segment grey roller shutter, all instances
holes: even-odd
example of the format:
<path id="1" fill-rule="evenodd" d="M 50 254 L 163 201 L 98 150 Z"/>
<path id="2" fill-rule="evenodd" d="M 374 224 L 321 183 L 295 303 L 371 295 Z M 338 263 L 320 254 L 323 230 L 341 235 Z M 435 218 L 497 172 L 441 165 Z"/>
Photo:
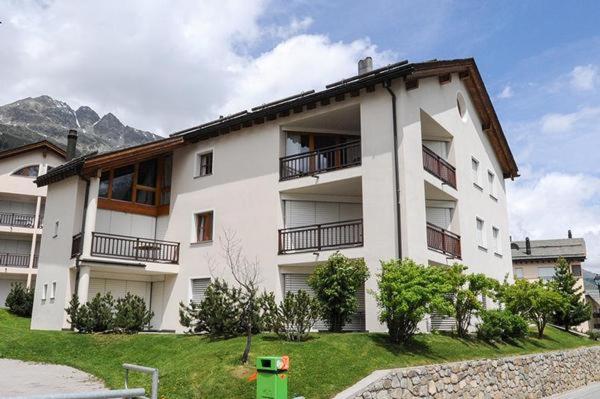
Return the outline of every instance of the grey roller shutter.
<path id="1" fill-rule="evenodd" d="M 363 286 L 357 293 L 358 305 L 358 310 L 352 317 L 351 322 L 346 324 L 343 329 L 345 331 L 365 331 L 365 291 Z M 304 290 L 311 295 L 315 294 L 308 284 L 308 274 L 284 274 L 284 295 L 288 292 L 296 292 L 300 290 Z M 328 330 L 327 324 L 323 321 L 318 321 L 314 328 L 318 330 Z"/>
<path id="2" fill-rule="evenodd" d="M 451 209 L 447 208 L 430 207 L 426 207 L 426 218 L 427 222 L 435 225 L 439 227 L 447 230 L 449 228 L 451 220 Z"/>
<path id="3" fill-rule="evenodd" d="M 198 279 L 191 279 L 191 287 L 192 293 L 191 298 L 192 302 L 196 303 L 200 303 L 204 298 L 205 293 L 207 288 L 210 283 L 210 278 L 202 278 Z"/>

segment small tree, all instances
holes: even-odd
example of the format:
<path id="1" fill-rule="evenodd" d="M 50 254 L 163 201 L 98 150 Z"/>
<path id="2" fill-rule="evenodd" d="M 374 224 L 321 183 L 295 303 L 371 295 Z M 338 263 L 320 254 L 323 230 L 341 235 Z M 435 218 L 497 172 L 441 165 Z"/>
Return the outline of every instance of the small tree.
<path id="1" fill-rule="evenodd" d="M 20 283 L 13 283 L 5 301 L 5 304 L 11 312 L 19 316 L 26 317 L 31 317 L 33 306 L 34 293 L 33 289 L 29 289 Z"/>
<path id="2" fill-rule="evenodd" d="M 559 293 L 555 291 L 551 285 L 540 280 L 532 283 L 520 278 L 514 285 L 510 285 L 505 281 L 502 291 L 501 297 L 505 304 L 507 309 L 513 313 L 519 314 L 535 323 L 538 331 L 538 338 L 542 338 L 546 326 L 556 311 L 564 306 L 564 299 Z"/>
<path id="3" fill-rule="evenodd" d="M 317 266 L 308 281 L 321 305 L 323 316 L 331 332 L 340 332 L 345 324 L 351 320 L 351 316 L 355 313 L 358 307 L 357 292 L 364 284 L 369 275 L 368 269 L 363 259 L 350 259 L 341 254 L 337 251 L 324 263 Z"/>
<path id="4" fill-rule="evenodd" d="M 149 327 L 150 322 L 154 315 L 154 312 L 150 311 L 147 307 L 144 300 L 140 296 L 134 295 L 128 292 L 125 297 L 119 298 L 116 300 L 114 325 L 115 329 L 128 333 L 136 333 L 142 331 L 145 327 Z"/>
<path id="5" fill-rule="evenodd" d="M 287 292 L 284 299 L 278 308 L 275 324 L 275 332 L 280 336 L 290 341 L 302 341 L 306 339 L 310 331 L 313 327 L 320 316 L 320 305 L 318 300 L 301 289 L 297 293 Z"/>
<path id="6" fill-rule="evenodd" d="M 591 306 L 583 300 L 583 287 L 577 288 L 577 280 L 573 275 L 570 269 L 570 265 L 562 256 L 558 261 L 555 267 L 555 276 L 551 283 L 555 289 L 564 299 L 563 307 L 557 310 L 554 317 L 556 323 L 564 327 L 565 331 L 569 331 L 570 327 L 575 326 L 587 321 L 591 318 Z"/>
<path id="7" fill-rule="evenodd" d="M 387 324 L 390 337 L 393 342 L 400 343 L 406 343 L 412 338 L 416 331 L 418 323 L 423 319 L 424 315 L 441 306 L 444 300 L 444 295 L 447 291 L 445 284 L 445 276 L 443 270 L 438 267 L 420 265 L 409 259 L 382 262 L 382 270 L 378 282 L 378 291 L 375 295 L 380 309 L 380 320 Z"/>
<path id="8" fill-rule="evenodd" d="M 472 317 L 483 310 L 482 296 L 490 296 L 494 288 L 498 285 L 497 281 L 482 274 L 466 274 L 467 267 L 460 264 L 455 264 L 450 268 L 444 269 L 446 277 L 446 291 L 445 300 L 439 310 L 446 314 L 453 316 L 456 321 L 456 331 L 459 336 L 463 337 L 467 336 Z"/>

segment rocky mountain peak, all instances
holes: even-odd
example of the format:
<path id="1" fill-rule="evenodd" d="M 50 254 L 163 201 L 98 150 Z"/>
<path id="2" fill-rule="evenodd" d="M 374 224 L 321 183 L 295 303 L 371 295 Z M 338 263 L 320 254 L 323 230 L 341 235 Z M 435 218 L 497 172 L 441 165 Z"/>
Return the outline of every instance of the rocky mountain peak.
<path id="1" fill-rule="evenodd" d="M 91 108 L 87 106 L 80 106 L 75 112 L 78 121 L 80 126 L 84 128 L 93 125 L 100 120 L 99 115 Z"/>

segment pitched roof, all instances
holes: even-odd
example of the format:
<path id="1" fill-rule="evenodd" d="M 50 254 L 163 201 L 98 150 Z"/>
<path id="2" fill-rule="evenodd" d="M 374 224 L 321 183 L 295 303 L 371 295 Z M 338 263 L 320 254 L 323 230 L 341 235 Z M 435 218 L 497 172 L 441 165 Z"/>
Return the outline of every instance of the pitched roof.
<path id="1" fill-rule="evenodd" d="M 63 158 L 65 158 L 66 154 L 65 150 L 61 147 L 47 140 L 43 140 L 41 141 L 28 144 L 2 151 L 0 151 L 0 159 L 2 159 L 18 155 L 24 153 L 40 149 L 50 151 Z"/>
<path id="2" fill-rule="evenodd" d="M 512 261 L 555 260 L 562 257 L 568 260 L 585 260 L 586 256 L 586 248 L 584 238 L 570 238 L 565 239 L 530 240 L 531 248 L 531 254 L 526 253 L 526 241 L 514 241 L 511 243 Z"/>
<path id="3" fill-rule="evenodd" d="M 372 93 L 377 85 L 387 85 L 393 80 L 415 81 L 422 78 L 437 77 L 446 79 L 451 73 L 457 73 L 459 78 L 463 81 L 475 106 L 484 131 L 489 139 L 501 166 L 505 178 L 518 177 L 518 168 L 500 124 L 480 74 L 473 58 L 453 60 L 441 61 L 436 60 L 418 63 L 400 62 L 327 85 L 324 90 L 317 92 L 313 90 L 255 107 L 248 111 L 241 112 L 174 133 L 169 138 L 110 153 L 98 154 L 85 160 L 82 170 L 89 173 L 106 164 L 113 166 L 115 161 L 122 163 L 138 158 L 140 153 L 146 152 L 148 147 L 155 146 L 157 150 L 162 146 L 156 147 L 156 143 L 169 144 L 163 147 L 164 153 L 182 144 L 211 138 L 284 117 L 316 108 L 317 104 L 323 106 L 344 100 L 348 94 L 352 97 L 359 96 L 362 89 Z M 49 184 L 43 179 L 38 179 L 38 185 Z"/>

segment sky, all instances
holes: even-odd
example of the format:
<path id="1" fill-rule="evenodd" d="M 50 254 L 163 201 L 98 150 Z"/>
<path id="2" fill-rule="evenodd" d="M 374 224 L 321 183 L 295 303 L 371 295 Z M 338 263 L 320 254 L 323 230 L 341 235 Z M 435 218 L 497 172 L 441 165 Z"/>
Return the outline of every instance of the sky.
<path id="1" fill-rule="evenodd" d="M 88 105 L 101 114 L 112 111 L 126 124 L 163 135 L 304 90 L 324 88 L 325 84 L 356 74 L 356 60 L 372 55 L 376 67 L 405 59 L 413 61 L 475 57 L 520 169 L 521 177 L 507 183 L 512 238 L 566 238 L 568 228 L 587 241 L 588 257 L 585 268 L 600 272 L 600 44 L 600 3 L 596 1 L 444 1 L 222 0 L 216 1 L 148 0 L 0 0 L 0 104 L 46 94 L 75 106 Z"/>

